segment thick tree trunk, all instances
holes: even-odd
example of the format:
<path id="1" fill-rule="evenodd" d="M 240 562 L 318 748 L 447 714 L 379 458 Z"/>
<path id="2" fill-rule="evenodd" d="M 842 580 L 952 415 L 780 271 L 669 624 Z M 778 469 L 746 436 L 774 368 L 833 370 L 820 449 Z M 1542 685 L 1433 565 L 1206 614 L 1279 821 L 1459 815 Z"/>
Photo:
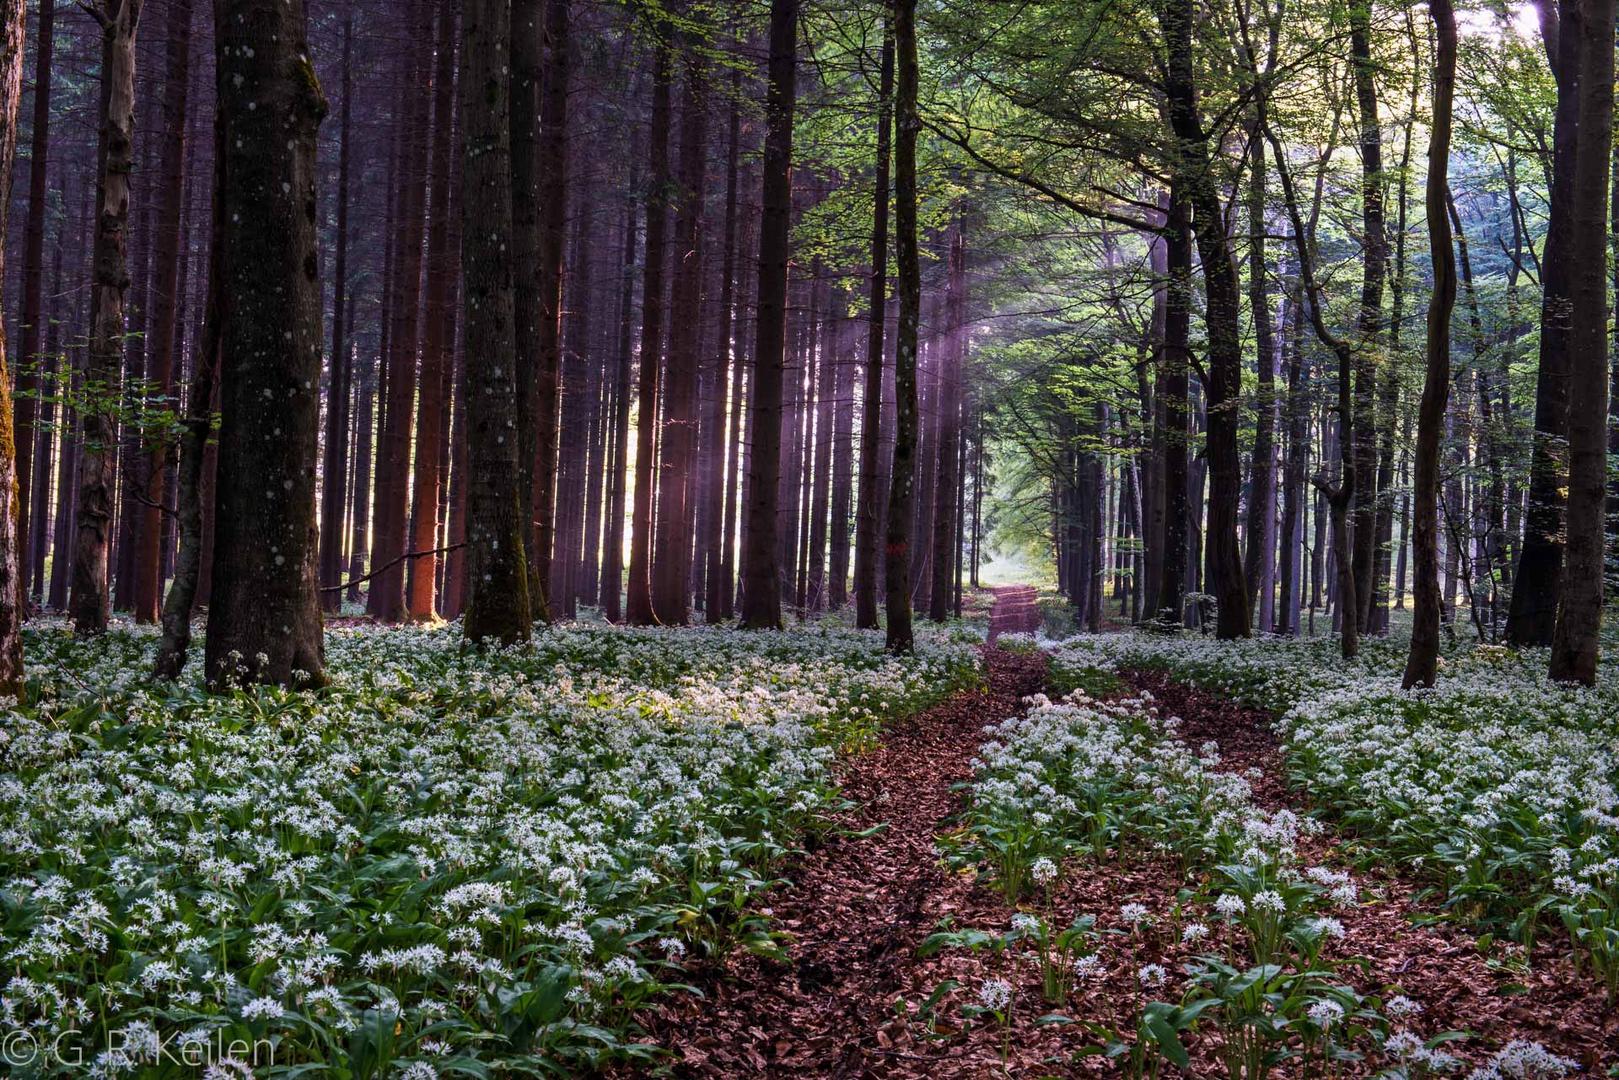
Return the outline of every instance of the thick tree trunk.
<path id="1" fill-rule="evenodd" d="M 798 0 L 771 0 L 768 76 L 756 311 L 756 332 L 749 405 L 751 420 L 742 624 L 750 629 L 778 629 L 782 621 L 777 549 L 779 483 L 781 475 L 783 375 L 787 325 L 786 310 L 792 197 L 791 176 L 793 121 L 796 101 Z"/>
<path id="2" fill-rule="evenodd" d="M 887 609 L 887 647 L 891 652 L 908 653 L 913 649 L 910 567 L 911 557 L 911 525 L 918 418 L 916 381 L 918 328 L 921 296 L 917 227 L 916 141 L 920 126 L 917 101 L 919 79 L 915 19 L 915 0 L 896 0 L 893 11 L 897 66 L 895 156 L 895 241 L 898 311 L 895 363 L 896 424 L 887 516 L 885 574 Z"/>
<path id="3" fill-rule="evenodd" d="M 1597 674 L 1604 589 L 1604 544 L 1607 459 L 1606 433 L 1608 380 L 1607 323 L 1608 186 L 1612 147 L 1615 11 L 1614 0 L 1583 0 L 1575 27 L 1580 38 L 1578 143 L 1570 209 L 1572 227 L 1569 342 L 1571 359 L 1569 375 L 1567 541 L 1549 669 L 1551 679 L 1593 686 Z"/>
<path id="4" fill-rule="evenodd" d="M 518 441 L 510 436 L 517 425 L 520 393 L 517 383 L 513 281 L 513 191 L 510 98 L 512 74 L 509 65 L 511 30 L 508 0 L 465 0 L 463 7 L 459 89 L 462 141 L 462 266 L 467 386 L 468 484 L 465 636 L 475 644 L 491 639 L 507 645 L 528 639 L 531 625 Z"/>
<path id="5" fill-rule="evenodd" d="M 891 109 L 895 61 L 891 20 L 885 24 L 881 57 L 877 120 L 873 226 L 871 242 L 871 275 L 868 294 L 869 323 L 861 420 L 859 486 L 856 530 L 854 582 L 857 626 L 865 630 L 878 627 L 877 582 L 880 526 L 884 493 L 880 488 L 883 363 L 885 340 L 891 133 Z"/>
<path id="6" fill-rule="evenodd" d="M 663 625 L 685 625 L 689 619 L 692 522 L 697 413 L 697 392 L 700 342 L 698 313 L 702 301 L 703 259 L 702 240 L 704 153 L 706 141 L 706 77 L 698 58 L 689 51 L 685 64 L 679 139 L 678 201 L 674 235 L 674 272 L 669 307 L 680 316 L 671 320 L 665 387 L 653 576 L 654 618 Z"/>
<path id="7" fill-rule="evenodd" d="M 1376 68 L 1372 53 L 1370 0 L 1353 0 L 1349 9 L 1351 56 L 1357 102 L 1362 170 L 1362 279 L 1355 354 L 1355 401 L 1351 435 L 1356 482 L 1352 497 L 1352 554 L 1358 628 L 1363 633 L 1371 628 L 1372 583 L 1376 556 L 1376 471 L 1375 418 L 1376 379 L 1381 360 L 1382 308 L 1388 249 L 1384 204 L 1386 180 L 1383 174 L 1381 129 L 1376 91 Z"/>
<path id="8" fill-rule="evenodd" d="M 1576 266 L 1572 253 L 1575 242 L 1571 200 L 1576 166 L 1581 93 L 1578 33 L 1573 30 L 1577 0 L 1558 1 L 1542 0 L 1539 6 L 1548 59 L 1557 85 L 1557 103 L 1554 115 L 1552 180 L 1548 198 L 1547 229 L 1542 248 L 1540 344 L 1531 451 L 1530 475 L 1523 544 L 1514 581 L 1507 626 L 1507 642 L 1518 647 L 1551 645 L 1557 615 L 1564 549 L 1565 482 L 1568 468 L 1569 381 L 1571 377 L 1572 289 Z"/>
<path id="9" fill-rule="evenodd" d="M 92 261 L 91 326 L 86 385 L 87 401 L 82 420 L 83 443 L 79 459 L 79 485 L 71 603 L 75 632 L 82 636 L 104 632 L 109 618 L 108 563 L 113 526 L 113 491 L 118 447 L 116 414 L 120 367 L 125 348 L 124 298 L 130 282 L 127 266 L 127 241 L 133 149 L 136 37 L 141 0 L 103 0 L 90 10 L 102 27 L 101 129 L 99 142 L 95 240 Z"/>
<path id="10" fill-rule="evenodd" d="M 1205 278 L 1207 347 L 1206 384 L 1208 427 L 1207 452 L 1210 492 L 1207 535 L 1208 563 L 1214 580 L 1208 583 L 1218 602 L 1217 634 L 1222 640 L 1249 636 L 1251 622 L 1237 529 L 1241 476 L 1238 437 L 1241 383 L 1240 292 L 1218 192 L 1210 171 L 1208 139 L 1199 111 L 1193 56 L 1192 0 L 1170 0 L 1161 17 L 1167 47 L 1166 94 L 1171 126 L 1179 144 L 1177 181 L 1184 185 Z"/>
<path id="11" fill-rule="evenodd" d="M 315 180 L 317 131 L 327 106 L 310 64 L 303 0 L 221 0 L 217 28 L 218 107 L 224 118 L 222 261 L 223 330 L 220 345 L 221 402 L 213 579 L 206 645 L 206 677 L 216 687 L 243 680 L 288 685 L 318 685 L 324 682 L 322 623 L 316 580 L 317 534 L 314 468 L 320 415 L 319 390 L 323 331 L 318 266 Z"/>
<path id="12" fill-rule="evenodd" d="M 1171 627 L 1183 625 L 1184 597 L 1188 560 L 1188 386 L 1192 242 L 1185 201 L 1180 190 L 1172 191 L 1166 224 L 1165 303 L 1162 361 L 1155 398 L 1162 412 L 1163 433 L 1162 504 L 1162 542 L 1155 619 L 1162 624 Z"/>
<path id="13" fill-rule="evenodd" d="M 1458 32 L 1451 0 L 1430 0 L 1437 37 L 1433 90 L 1433 107 L 1425 201 L 1435 285 L 1427 319 L 1426 374 L 1419 412 L 1413 492 L 1415 577 L 1412 637 L 1402 686 L 1432 687 L 1437 674 L 1441 601 L 1438 573 L 1438 490 L 1440 449 L 1450 382 L 1450 319 L 1456 296 L 1456 266 L 1447 208 L 1448 177 Z M 1610 55 L 1613 27 L 1609 22 Z"/>

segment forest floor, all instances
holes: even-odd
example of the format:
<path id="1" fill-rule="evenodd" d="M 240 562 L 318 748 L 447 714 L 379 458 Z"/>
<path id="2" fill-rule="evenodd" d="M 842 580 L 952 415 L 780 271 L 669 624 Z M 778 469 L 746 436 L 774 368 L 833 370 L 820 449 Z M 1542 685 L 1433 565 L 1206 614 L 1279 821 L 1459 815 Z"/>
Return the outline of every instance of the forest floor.
<path id="1" fill-rule="evenodd" d="M 1091 913 L 1099 930 L 1117 932 L 1102 949 L 1102 974 L 1078 985 L 1061 1005 L 1042 1003 L 1040 968 L 1021 952 L 956 949 L 919 957 L 922 941 L 941 928 L 1003 934 L 1017 910 L 969 871 L 951 872 L 934 842 L 952 829 L 987 726 L 1019 713 L 1027 696 L 1047 689 L 1044 655 L 1015 653 L 989 645 L 985 650 L 988 687 L 962 693 L 886 729 L 878 749 L 845 761 L 839 779 L 851 805 L 824 836 L 786 867 L 781 883 L 764 898 L 788 959 L 785 963 L 738 950 L 691 973 L 700 994 L 666 998 L 643 1017 L 649 1038 L 671 1052 L 658 1069 L 689 1077 L 949 1077 L 1117 1075 L 1118 1064 L 1096 1055 L 1101 1031 L 1130 1032 L 1146 1002 L 1179 997 L 1172 987 L 1144 988 L 1137 972 L 1152 963 L 1178 974 L 1183 964 L 1229 942 L 1232 929 L 1218 922 L 1201 942 L 1183 943 L 1176 928 L 1196 916 L 1183 905 L 1188 882 L 1170 860 L 1147 850 L 1110 851 L 1104 864 L 1075 863 L 1036 910 L 1054 927 Z M 1353 873 L 1363 901 L 1337 913 L 1345 931 L 1332 952 L 1359 959 L 1339 974 L 1363 993 L 1407 995 L 1421 1007 L 1408 1026 L 1426 1037 L 1451 1029 L 1475 1035 L 1445 1048 L 1475 1065 L 1513 1039 L 1533 1040 L 1579 1063 L 1588 1076 L 1619 1060 L 1619 1011 L 1606 1006 L 1600 983 L 1573 968 L 1567 950 L 1542 944 L 1530 960 L 1515 946 L 1480 940 L 1447 921 L 1414 882 L 1358 856 L 1353 841 L 1331 830 L 1300 840 L 1301 861 Z M 1180 737 L 1192 747 L 1217 742 L 1223 770 L 1248 776 L 1258 804 L 1268 810 L 1309 808 L 1287 784 L 1284 763 L 1266 714 L 1175 683 L 1158 672 L 1125 671 L 1120 694 L 1152 693 L 1162 712 L 1182 718 Z M 1040 626 L 1034 588 L 997 588 L 988 639 Z M 1015 989 L 1007 1026 L 962 1017 L 986 979 L 1006 979 Z M 1193 1076 L 1223 1076 L 1218 1034 L 1208 1028 L 1188 1038 Z M 1341 1066 L 1334 1076 L 1370 1076 L 1390 1063 L 1376 1059 Z M 1146 906 L 1148 922 L 1128 921 L 1120 912 L 1125 904 Z M 1282 1065 L 1274 1077 L 1308 1075 Z"/>

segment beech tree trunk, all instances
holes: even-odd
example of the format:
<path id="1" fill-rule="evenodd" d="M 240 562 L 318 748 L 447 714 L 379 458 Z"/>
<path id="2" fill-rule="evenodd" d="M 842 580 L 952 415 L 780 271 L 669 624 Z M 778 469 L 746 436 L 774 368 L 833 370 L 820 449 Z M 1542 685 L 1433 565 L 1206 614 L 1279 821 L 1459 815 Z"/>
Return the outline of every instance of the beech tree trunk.
<path id="1" fill-rule="evenodd" d="M 792 201 L 791 176 L 793 121 L 796 101 L 798 0 L 770 0 L 769 53 L 756 315 L 756 338 L 750 394 L 751 430 L 741 623 L 749 629 L 779 629 L 782 621 L 778 564 L 778 535 L 779 482 L 781 478 L 783 374 L 786 347 L 788 263 Z"/>
<path id="2" fill-rule="evenodd" d="M 1218 191 L 1210 171 L 1208 139 L 1199 110 L 1193 63 L 1192 0 L 1170 0 L 1161 17 L 1167 45 L 1166 92 L 1171 126 L 1179 144 L 1177 181 L 1184 183 L 1205 280 L 1207 347 L 1206 351 L 1207 451 L 1210 490 L 1207 534 L 1208 564 L 1214 579 L 1208 583 L 1218 605 L 1216 635 L 1223 640 L 1249 636 L 1251 622 L 1237 529 L 1241 482 L 1238 436 L 1241 383 L 1240 293 Z"/>
<path id="3" fill-rule="evenodd" d="M 1608 191 L 1612 148 L 1615 12 L 1614 0 L 1583 0 L 1573 28 L 1579 37 L 1579 98 L 1578 143 L 1571 194 L 1570 369 L 1568 428 L 1569 458 L 1566 547 L 1549 670 L 1551 679 L 1590 686 L 1596 682 L 1604 590 L 1604 548 L 1607 457 L 1608 361 L 1607 315 Z"/>
<path id="4" fill-rule="evenodd" d="M 895 653 L 909 653 L 914 647 L 910 578 L 911 526 L 918 419 L 916 376 L 918 328 L 921 298 L 917 227 L 916 139 L 920 128 L 917 100 L 919 78 L 915 21 L 915 0 L 896 0 L 893 9 L 897 70 L 895 162 L 895 208 L 898 317 L 895 363 L 896 427 L 889 492 L 885 563 L 887 614 L 886 648 Z"/>
<path id="5" fill-rule="evenodd" d="M 891 119 L 895 59 L 891 15 L 885 21 L 878 97 L 870 280 L 868 294 L 868 331 L 860 440 L 859 486 L 856 529 L 854 583 L 857 628 L 875 629 L 879 623 L 876 586 L 883 493 L 880 489 L 882 397 L 887 278 Z"/>
<path id="6" fill-rule="evenodd" d="M 1542 293 L 1539 356 L 1524 537 L 1514 581 L 1507 626 L 1507 643 L 1519 647 L 1551 645 L 1558 610 L 1564 551 L 1565 481 L 1569 468 L 1568 427 L 1571 371 L 1572 291 L 1576 265 L 1572 254 L 1575 240 L 1572 211 L 1581 89 L 1578 33 L 1575 29 L 1577 0 L 1543 0 L 1538 4 L 1548 60 L 1557 86 L 1557 105 L 1554 113 L 1552 178 L 1547 203 L 1547 229 L 1540 260 Z"/>
<path id="7" fill-rule="evenodd" d="M 1427 317 L 1426 372 L 1419 413 L 1415 458 L 1413 531 L 1415 574 L 1412 636 L 1402 684 L 1406 688 L 1432 686 L 1437 674 L 1441 604 L 1438 570 L 1438 489 L 1440 448 L 1450 383 L 1450 319 L 1456 296 L 1456 260 L 1447 212 L 1448 175 L 1457 48 L 1457 31 L 1452 0 L 1431 0 L 1430 9 L 1437 35 L 1431 129 L 1425 201 L 1435 285 Z M 1611 70 L 1612 19 L 1608 34 Z"/>
<path id="8" fill-rule="evenodd" d="M 322 621 L 316 582 L 317 536 L 315 462 L 320 414 L 319 392 L 323 331 L 317 250 L 316 145 L 326 103 L 309 60 L 303 0 L 222 0 L 216 28 L 219 108 L 224 117 L 222 261 L 221 405 L 212 587 L 206 645 L 206 677 L 215 688 L 243 680 L 291 686 L 324 684 Z"/>
<path id="9" fill-rule="evenodd" d="M 86 406 L 83 412 L 71 604 L 75 633 L 82 636 L 104 633 L 110 614 L 108 568 L 114 509 L 113 499 L 117 452 L 117 399 L 125 342 L 124 298 L 130 283 L 127 265 L 127 250 L 135 97 L 135 39 L 142 0 L 101 0 L 88 10 L 102 27 L 102 71 L 95 242 L 92 257 L 91 325 L 86 382 Z"/>
<path id="10" fill-rule="evenodd" d="M 513 187 L 510 101 L 512 73 L 510 66 L 511 30 L 509 0 L 464 0 L 459 86 L 462 140 L 462 268 L 467 387 L 468 481 L 465 636 L 475 644 L 493 639 L 504 645 L 529 639 L 531 625 L 518 441 L 510 436 L 517 427 L 520 391 L 517 383 L 513 278 Z"/>

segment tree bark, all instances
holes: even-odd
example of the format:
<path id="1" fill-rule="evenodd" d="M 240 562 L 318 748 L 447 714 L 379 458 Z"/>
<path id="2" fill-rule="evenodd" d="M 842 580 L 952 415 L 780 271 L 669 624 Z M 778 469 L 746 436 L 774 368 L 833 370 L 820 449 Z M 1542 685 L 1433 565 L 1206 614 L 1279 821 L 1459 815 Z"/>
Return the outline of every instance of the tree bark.
<path id="1" fill-rule="evenodd" d="M 1193 225 L 1205 281 L 1207 346 L 1206 391 L 1208 424 L 1207 451 L 1210 491 L 1207 535 L 1208 565 L 1215 579 L 1209 582 L 1218 606 L 1216 635 L 1223 640 L 1249 636 L 1251 623 L 1237 528 L 1241 478 L 1238 437 L 1241 382 L 1240 293 L 1221 204 L 1210 170 L 1208 138 L 1200 115 L 1193 57 L 1192 0 L 1169 0 L 1161 16 L 1167 47 L 1165 91 L 1171 127 L 1179 145 L 1174 166 L 1193 215 Z"/>
<path id="2" fill-rule="evenodd" d="M 536 620 L 550 622 L 554 616 L 551 598 L 551 569 L 556 532 L 558 414 L 561 400 L 563 272 L 567 199 L 569 44 L 570 0 L 545 0 L 545 30 L 548 58 L 541 91 L 537 173 L 539 205 L 538 276 L 538 335 L 535 372 L 533 485 L 531 499 L 533 545 L 530 554 L 530 598 Z"/>
<path id="3" fill-rule="evenodd" d="M 1554 115 L 1552 176 L 1548 200 L 1547 229 L 1542 248 L 1540 344 L 1531 448 L 1530 478 L 1522 548 L 1514 580 L 1507 627 L 1507 643 L 1518 647 L 1551 645 L 1557 614 L 1564 553 L 1565 480 L 1568 468 L 1569 381 L 1571 377 L 1571 322 L 1575 240 L 1571 204 L 1576 164 L 1581 91 L 1578 34 L 1571 29 L 1578 0 L 1540 0 L 1539 7 L 1548 60 L 1557 85 L 1557 103 Z"/>
<path id="4" fill-rule="evenodd" d="M 318 265 L 315 181 L 317 132 L 327 106 L 309 58 L 303 0 L 221 0 L 217 25 L 218 108 L 224 115 L 223 223 L 221 236 L 224 315 L 220 357 L 221 404 L 213 572 L 206 647 L 206 678 L 216 688 L 242 680 L 288 685 L 324 684 L 322 621 L 316 581 L 317 544 L 315 462 L 320 413 L 319 390 L 323 331 Z"/>
<path id="5" fill-rule="evenodd" d="M 192 0 L 170 0 L 167 33 L 167 68 L 161 114 L 163 135 L 153 247 L 153 272 L 149 298 L 152 311 L 148 320 L 147 375 L 156 408 L 166 407 L 172 395 L 178 355 L 177 313 L 186 155 L 186 118 L 188 106 Z M 137 511 L 142 520 L 135 531 L 134 617 L 138 623 L 158 622 L 162 597 L 161 545 L 164 521 L 160 507 L 164 504 L 171 450 L 167 439 L 157 439 L 149 450 L 144 475 L 145 497 Z"/>
<path id="6" fill-rule="evenodd" d="M 512 130 L 510 111 L 511 81 L 517 77 L 510 67 L 511 31 L 509 0 L 464 0 L 459 86 L 462 140 L 462 264 L 469 455 L 465 636 L 476 644 L 492 639 L 506 645 L 529 639 L 531 624 L 518 440 L 512 437 L 518 425 L 520 391 L 517 383 L 514 302 Z"/>
<path id="7" fill-rule="evenodd" d="M 1608 191 L 1612 147 L 1615 11 L 1614 0 L 1583 0 L 1575 26 L 1580 39 L 1578 144 L 1571 195 L 1570 369 L 1568 427 L 1569 463 L 1567 511 L 1567 541 L 1549 669 L 1551 679 L 1590 686 L 1596 682 L 1604 590 L 1604 544 L 1607 459 L 1608 353 L 1607 322 Z"/>
<path id="8" fill-rule="evenodd" d="M 26 579 L 20 555 L 23 544 L 22 526 L 26 519 L 19 508 L 21 496 L 17 482 L 17 445 L 13 422 L 10 373 L 8 369 L 4 328 L 0 327 L 0 695 L 19 699 L 23 696 L 24 678 L 21 626 L 25 612 Z M 23 0 L 0 1 L 0 206 L 10 206 L 12 169 L 17 145 L 17 116 L 22 90 L 23 55 L 25 47 L 25 13 Z M 0 249 L 0 280 L 4 279 L 4 252 Z"/>
<path id="9" fill-rule="evenodd" d="M 1450 319 L 1456 296 L 1456 265 L 1447 210 L 1448 175 L 1457 48 L 1457 32 L 1452 0 L 1431 0 L 1430 9 L 1437 35 L 1431 129 L 1425 199 L 1435 286 L 1427 317 L 1426 374 L 1420 406 L 1415 456 L 1413 537 L 1415 566 L 1413 630 L 1402 686 L 1432 687 L 1437 674 L 1441 601 L 1438 572 L 1438 493 L 1440 446 L 1450 385 Z M 1608 34 L 1611 52 L 1612 24 Z"/>
<path id="10" fill-rule="evenodd" d="M 679 142 L 679 169 L 670 308 L 681 317 L 671 319 L 664 398 L 653 573 L 654 618 L 662 625 L 685 625 L 689 620 L 694 464 L 696 441 L 700 309 L 702 302 L 703 259 L 702 240 L 704 153 L 706 141 L 706 76 L 697 57 L 689 48 L 685 59 Z"/>
<path id="11" fill-rule="evenodd" d="M 781 475 L 783 376 L 787 324 L 786 311 L 792 194 L 791 179 L 793 121 L 796 101 L 798 0 L 771 0 L 765 146 L 764 151 L 754 357 L 750 394 L 751 428 L 742 622 L 749 629 L 779 629 L 782 621 L 777 546 L 779 483 Z"/>
<path id="12" fill-rule="evenodd" d="M 895 361 L 896 426 L 889 493 L 885 561 L 887 620 L 886 644 L 890 652 L 910 653 L 914 646 L 911 597 L 911 525 L 918 418 L 916 378 L 918 325 L 921 296 L 917 227 L 916 138 L 920 127 L 917 99 L 919 78 L 915 21 L 915 0 L 894 0 L 893 15 L 897 68 L 895 154 L 895 247 L 898 282 L 898 320 Z"/>
<path id="13" fill-rule="evenodd" d="M 652 599 L 651 567 L 657 470 L 657 440 L 665 305 L 664 282 L 666 236 L 668 219 L 670 92 L 671 46 L 668 27 L 661 27 L 655 49 L 649 145 L 649 184 L 646 213 L 640 358 L 637 401 L 636 463 L 625 617 L 630 624 L 647 625 L 655 621 Z"/>
<path id="14" fill-rule="evenodd" d="M 31 568 L 44 560 L 44 545 L 30 543 L 30 494 L 34 486 L 34 462 L 31 452 L 37 414 L 42 405 L 35 399 L 41 385 L 37 372 L 44 360 L 40 350 L 45 312 L 43 300 L 45 226 L 48 208 L 48 162 L 53 74 L 55 17 L 53 0 L 39 0 L 34 73 L 34 96 L 30 145 L 29 197 L 22 270 L 21 349 L 16 362 L 16 441 L 23 449 L 17 460 L 19 555 L 18 583 L 26 595 Z M 48 489 L 50 482 L 47 464 L 42 463 L 38 487 Z"/>
<path id="15" fill-rule="evenodd" d="M 432 150 L 426 277 L 425 330 L 422 343 L 420 382 L 421 407 L 416 435 L 410 551 L 432 552 L 436 549 L 440 501 L 441 469 L 449 402 L 443 396 L 447 376 L 453 366 L 454 320 L 450 310 L 454 300 L 457 260 L 449 245 L 449 225 L 451 217 L 452 117 L 455 107 L 455 5 L 449 0 L 438 0 L 437 61 L 433 87 L 434 139 Z M 407 575 L 407 609 L 411 620 L 430 620 L 436 609 L 437 555 L 430 554 L 410 559 Z"/>
<path id="16" fill-rule="evenodd" d="M 891 133 L 891 115 L 895 59 L 891 15 L 885 22 L 881 56 L 877 119 L 873 225 L 871 243 L 871 275 L 868 294 L 869 324 L 861 421 L 859 479 L 854 580 L 857 627 L 874 630 L 878 623 L 876 592 L 882 493 L 879 489 L 883 372 L 887 278 Z"/>
<path id="17" fill-rule="evenodd" d="M 76 634 L 83 636 L 104 633 L 109 619 L 108 560 L 113 524 L 113 492 L 117 453 L 116 401 L 125 346 L 125 295 L 130 282 L 127 266 L 127 247 L 135 97 L 135 43 L 141 0 L 102 0 L 89 10 L 102 27 L 101 126 L 98 153 L 95 244 L 92 259 L 91 328 L 82 429 L 71 606 Z"/>
<path id="18" fill-rule="evenodd" d="M 321 518 L 320 579 L 324 609 L 334 613 L 341 608 L 342 592 L 331 587 L 341 583 L 343 570 L 343 537 L 347 496 L 348 442 L 353 392 L 353 362 L 347 337 L 348 233 L 351 162 L 351 122 L 353 91 L 353 18 L 351 14 L 344 17 L 341 71 L 342 102 L 340 116 L 338 182 L 335 229 L 335 256 L 333 282 L 332 338 L 323 469 Z"/>

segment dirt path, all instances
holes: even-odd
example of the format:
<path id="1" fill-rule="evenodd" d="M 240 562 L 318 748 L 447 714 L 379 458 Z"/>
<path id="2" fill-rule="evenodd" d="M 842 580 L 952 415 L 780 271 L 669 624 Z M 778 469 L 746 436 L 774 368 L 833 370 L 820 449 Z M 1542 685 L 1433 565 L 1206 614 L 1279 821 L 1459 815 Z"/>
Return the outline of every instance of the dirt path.
<path id="1" fill-rule="evenodd" d="M 1032 633 L 1040 629 L 1042 621 L 1037 602 L 1037 590 L 1030 585 L 994 587 L 995 598 L 989 625 L 988 640 L 992 645 L 1001 633 L 1023 632 Z"/>
<path id="2" fill-rule="evenodd" d="M 650 1038 L 671 1051 L 673 1072 L 690 1077 L 847 1077 L 871 1075 L 884 1058 L 882 1027 L 893 1018 L 893 997 L 917 963 L 916 948 L 931 930 L 940 899 L 972 891 L 971 883 L 946 871 L 933 843 L 959 801 L 951 786 L 969 777 L 983 726 L 1014 714 L 1022 697 L 1042 688 L 1045 660 L 987 648 L 988 688 L 955 695 L 940 705 L 890 727 L 879 749 L 849 760 L 840 779 L 845 792 L 859 807 L 838 822 L 841 831 L 786 869 L 786 884 L 766 898 L 778 929 L 790 935 L 787 965 L 739 952 L 693 978 L 705 996 L 682 995 L 665 1001 L 646 1019 Z"/>

